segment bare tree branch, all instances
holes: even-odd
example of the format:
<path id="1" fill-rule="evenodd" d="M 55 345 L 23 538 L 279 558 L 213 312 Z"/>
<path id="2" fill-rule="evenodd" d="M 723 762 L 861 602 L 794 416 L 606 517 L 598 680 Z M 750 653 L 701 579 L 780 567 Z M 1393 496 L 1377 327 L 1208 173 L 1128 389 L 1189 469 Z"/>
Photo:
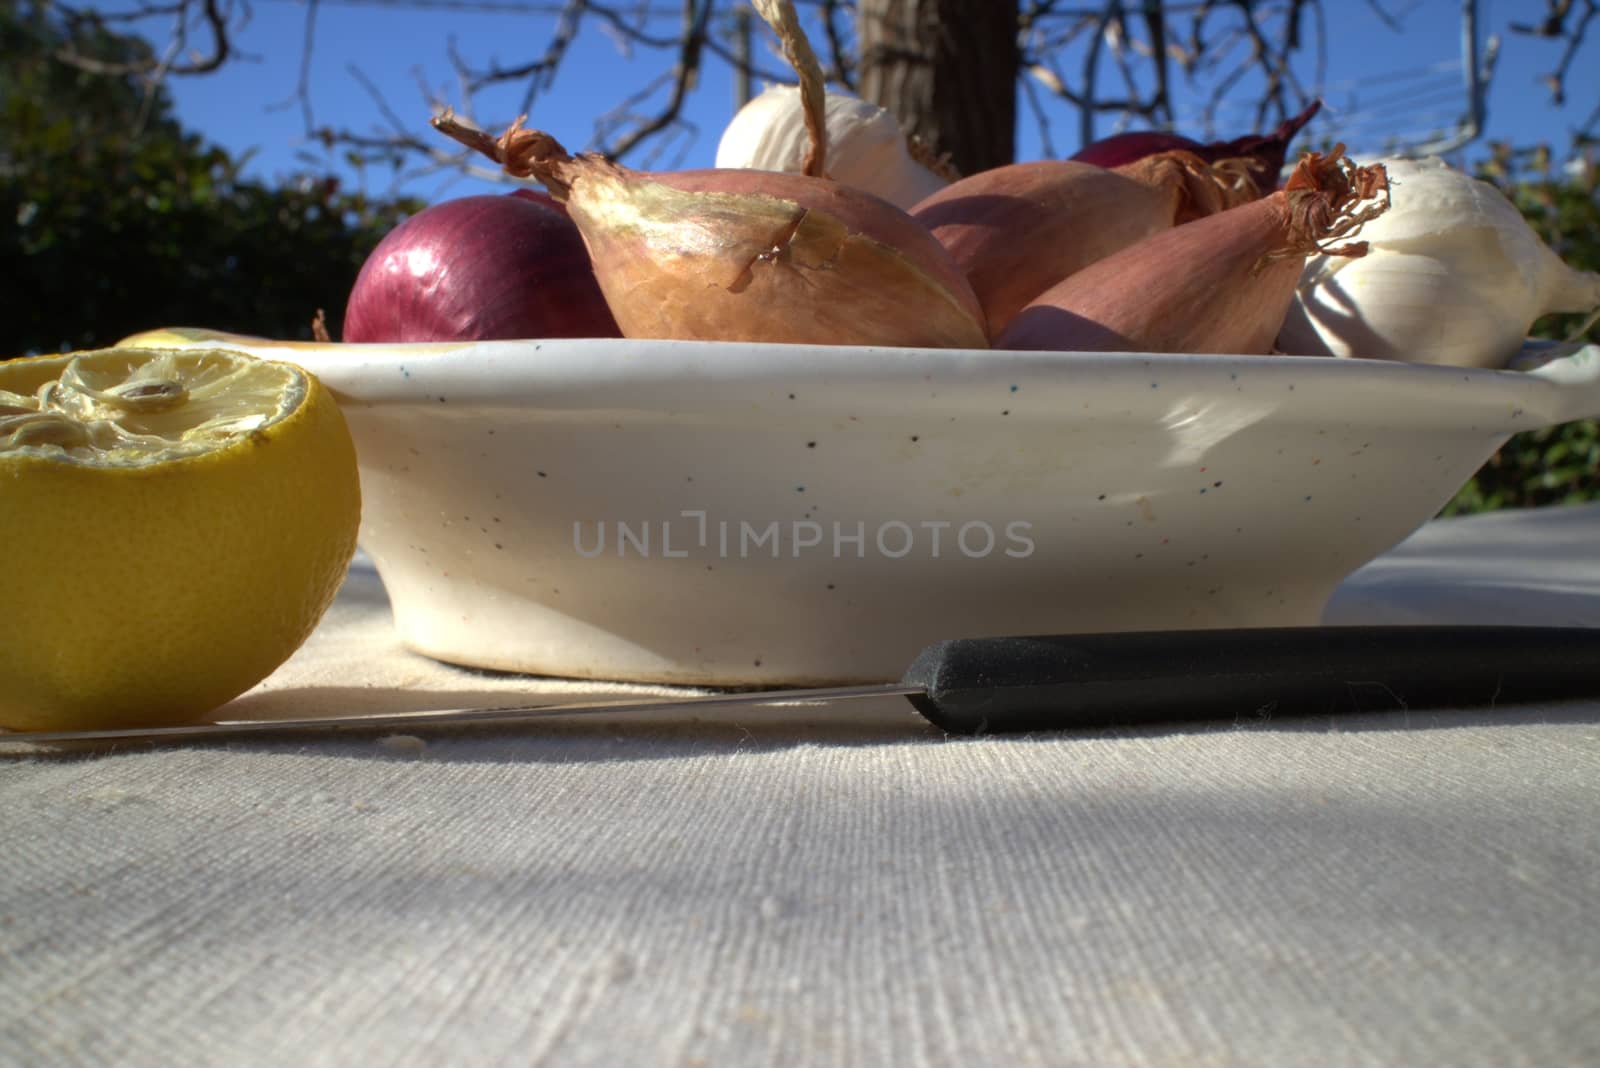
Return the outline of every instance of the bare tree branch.
<path id="1" fill-rule="evenodd" d="M 1573 63 L 1584 44 L 1593 20 L 1600 15 L 1600 4 L 1595 0 L 1584 0 L 1575 25 L 1568 27 L 1567 20 L 1574 12 L 1574 0 L 1547 0 L 1547 15 L 1538 25 L 1511 23 L 1512 32 L 1537 37 L 1562 40 L 1565 44 L 1562 55 L 1555 68 L 1541 79 L 1551 93 L 1552 102 L 1556 107 L 1564 106 L 1566 99 L 1566 82 Z M 1593 127 L 1591 121 L 1585 127 Z"/>
<path id="2" fill-rule="evenodd" d="M 830 64 L 824 75 L 830 80 L 836 81 L 852 92 L 856 89 L 854 74 L 855 62 L 849 52 L 840 22 L 845 5 L 837 0 L 822 0 L 820 15 L 828 46 Z"/>
<path id="3" fill-rule="evenodd" d="M 1367 6 L 1390 31 L 1399 32 L 1403 29 L 1400 19 L 1386 10 L 1378 0 L 1367 0 Z"/>
<path id="4" fill-rule="evenodd" d="M 678 123 L 685 100 L 699 74 L 702 49 L 706 41 L 708 21 L 715 0 L 684 0 L 684 28 L 677 61 L 671 74 L 669 102 L 654 115 L 637 121 L 635 128 L 602 150 L 605 154 L 620 157 L 652 135 L 667 129 Z"/>
<path id="5" fill-rule="evenodd" d="M 1299 110 L 1323 86 L 1328 64 L 1327 4 L 1322 0 L 1017 0 L 1016 47 L 1023 106 L 1046 154 L 1054 156 L 1059 127 L 1076 125 L 1083 141 L 1094 139 L 1096 124 L 1172 126 L 1180 99 L 1199 100 L 1200 115 L 1185 119 L 1213 137 L 1219 116 L 1248 100 L 1258 129 Z M 770 52 L 740 53 L 729 15 L 749 0 L 278 0 L 306 5 L 297 76 L 286 106 L 298 104 L 307 139 L 327 152 L 342 148 L 352 164 L 416 165 L 426 172 L 470 167 L 461 155 L 441 150 L 419 123 L 401 119 L 412 110 L 386 102 L 373 79 L 353 68 L 350 73 L 370 99 L 379 123 L 366 131 L 322 124 L 313 105 L 313 60 L 324 61 L 316 36 L 327 4 L 367 5 L 397 12 L 499 12 L 520 15 L 546 32 L 522 37 L 530 46 L 505 59 L 467 55 L 452 34 L 440 58 L 452 88 L 420 88 L 430 111 L 447 104 L 468 117 L 497 86 L 519 88 L 524 113 L 553 89 L 586 32 L 609 38 L 623 56 L 657 64 L 635 89 L 597 117 L 591 148 L 615 157 L 682 150 L 695 133 L 686 110 L 709 64 L 723 63 L 748 80 L 793 84 L 795 75 Z M 170 78 L 203 75 L 248 57 L 237 46 L 251 13 L 246 0 L 37 0 L 53 7 L 73 33 L 58 59 L 93 74 L 140 79 L 152 107 L 159 87 Z M 825 52 L 829 82 L 859 91 L 862 0 L 795 0 L 814 42 Z M 1555 104 L 1565 101 L 1568 81 L 1600 13 L 1600 0 L 1546 0 L 1536 19 L 1511 25 L 1512 31 L 1561 44 L 1561 53 L 1546 81 Z M 89 41 L 112 26 L 160 42 L 146 54 L 98 56 Z M 1363 6 L 1396 33 L 1422 0 L 1363 0 Z M 1574 135 L 1575 145 L 1592 143 L 1600 118 L 1598 106 Z M 1409 115 L 1442 99 L 1419 93 L 1404 99 Z"/>
<path id="6" fill-rule="evenodd" d="M 81 54 L 70 46 L 55 52 L 57 60 L 89 73 L 106 76 L 198 75 L 217 71 L 234 54 L 226 14 L 217 0 L 201 0 L 199 17 L 211 35 L 210 53 L 196 56 L 185 63 L 168 63 L 153 56 L 145 60 L 129 62 L 109 62 Z M 175 19 L 173 37 L 181 46 L 187 43 L 188 26 L 193 16 L 194 0 L 184 0 L 176 5 L 152 5 L 124 15 L 125 20 L 170 14 Z M 104 25 L 106 19 L 96 10 L 58 6 L 70 31 L 87 24 L 98 27 Z"/>
<path id="7" fill-rule="evenodd" d="M 1156 86 L 1155 94 L 1151 102 L 1151 117 L 1161 116 L 1170 124 L 1172 116 L 1169 62 L 1171 58 L 1167 42 L 1165 15 L 1160 0 L 1144 0 L 1143 9 L 1144 20 L 1149 39 L 1151 61 L 1155 68 Z"/>
<path id="8" fill-rule="evenodd" d="M 298 103 L 301 111 L 303 124 L 308 134 L 315 129 L 315 123 L 310 88 L 312 64 L 314 52 L 316 23 L 320 0 L 307 0 L 307 8 L 302 39 L 302 47 L 298 78 L 294 94 L 284 105 Z"/>
<path id="9" fill-rule="evenodd" d="M 1057 153 L 1050 134 L 1050 120 L 1038 97 L 1038 90 L 1033 77 L 1024 77 L 1020 82 L 1026 105 L 1034 118 L 1041 144 L 1041 150 L 1044 158 L 1049 159 L 1057 158 Z"/>
<path id="10" fill-rule="evenodd" d="M 1088 44 L 1088 53 L 1083 63 L 1082 84 L 1084 88 L 1081 99 L 1085 101 L 1095 100 L 1100 53 L 1103 46 L 1105 26 L 1120 13 L 1120 0 L 1109 0 L 1104 13 L 1098 18 Z M 1080 143 L 1086 145 L 1094 141 L 1094 119 L 1097 108 L 1091 103 L 1087 106 L 1080 104 Z"/>

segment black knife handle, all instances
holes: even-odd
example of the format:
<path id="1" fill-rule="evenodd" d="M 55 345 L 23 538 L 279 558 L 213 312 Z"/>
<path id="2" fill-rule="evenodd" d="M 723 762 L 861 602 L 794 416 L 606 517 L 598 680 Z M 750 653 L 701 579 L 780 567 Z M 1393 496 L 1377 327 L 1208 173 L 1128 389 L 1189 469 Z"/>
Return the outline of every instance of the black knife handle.
<path id="1" fill-rule="evenodd" d="M 1078 728 L 1204 718 L 1255 718 L 1490 704 L 1600 694 L 1600 628 L 1428 625 L 1230 629 L 962 639 L 939 642 L 922 651 L 902 680 L 925 691 L 910 700 L 927 719 L 952 734 Z"/>

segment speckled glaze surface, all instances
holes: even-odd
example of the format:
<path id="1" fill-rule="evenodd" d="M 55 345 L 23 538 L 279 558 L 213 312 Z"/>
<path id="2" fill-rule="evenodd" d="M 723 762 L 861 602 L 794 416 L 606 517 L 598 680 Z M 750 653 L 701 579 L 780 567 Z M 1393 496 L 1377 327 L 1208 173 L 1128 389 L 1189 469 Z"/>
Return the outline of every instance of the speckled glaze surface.
<path id="1" fill-rule="evenodd" d="M 525 341 L 452 346 L 236 345 L 306 366 L 336 393 L 357 441 L 364 495 L 362 543 L 383 576 L 403 641 L 428 656 L 472 666 L 551 675 L 717 685 L 815 684 L 894 679 L 929 641 L 963 635 L 1313 624 L 1341 579 L 1424 524 L 1511 433 L 1600 414 L 1600 349 L 1526 354 L 1521 372 L 1337 359 L 1020 353 L 619 341 Z"/>

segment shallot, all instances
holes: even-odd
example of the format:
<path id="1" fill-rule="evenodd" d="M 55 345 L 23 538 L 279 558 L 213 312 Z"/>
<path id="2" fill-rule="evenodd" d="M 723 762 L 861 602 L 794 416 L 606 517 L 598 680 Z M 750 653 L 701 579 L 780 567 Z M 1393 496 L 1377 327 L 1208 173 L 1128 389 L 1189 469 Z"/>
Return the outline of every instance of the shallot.
<path id="1" fill-rule="evenodd" d="M 1358 167 L 1345 156 L 1341 144 L 1327 156 L 1308 152 L 1279 193 L 1155 235 L 1086 267 L 1049 289 L 1025 308 L 998 339 L 998 347 L 1016 349 L 1251 354 L 1271 353 L 1306 257 L 1313 253 L 1356 257 L 1365 253 L 1365 244 L 1330 245 L 1353 234 L 1388 208 L 1387 180 L 1382 166 Z"/>
<path id="2" fill-rule="evenodd" d="M 631 338 L 976 348 L 988 347 L 982 310 L 965 276 L 934 237 L 906 213 L 869 193 L 823 178 L 775 172 L 713 169 L 664 173 L 638 172 L 591 154 L 569 155 L 552 136 L 515 125 L 498 140 L 462 125 L 447 114 L 433 120 L 438 129 L 496 159 L 514 176 L 536 176 L 566 207 L 587 243 L 599 283 L 624 335 Z"/>
<path id="3" fill-rule="evenodd" d="M 1172 151 L 1140 159 L 1112 170 L 1081 162 L 1049 160 L 1005 165 L 961 179 L 917 204 L 910 212 L 940 240 L 966 274 L 983 308 L 992 336 L 1002 331 L 1020 309 L 1044 290 L 1082 268 L 1158 232 L 1257 198 L 1255 185 L 1227 165 L 1210 166 L 1189 152 Z"/>

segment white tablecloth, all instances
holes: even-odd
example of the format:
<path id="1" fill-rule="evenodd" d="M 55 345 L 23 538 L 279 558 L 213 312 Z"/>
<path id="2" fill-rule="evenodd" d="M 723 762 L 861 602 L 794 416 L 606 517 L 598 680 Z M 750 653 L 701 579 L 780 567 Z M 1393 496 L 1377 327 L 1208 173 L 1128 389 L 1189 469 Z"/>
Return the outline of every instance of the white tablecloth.
<path id="1" fill-rule="evenodd" d="M 312 737 L 73 752 L 0 753 L 0 1065 L 1220 1065 L 1579 1065 L 1600 1063 L 1600 703 L 1596 702 L 948 740 L 896 700 L 806 710 L 729 710 L 696 718 L 572 719 L 507 730 L 379 739 Z M 1438 521 L 1346 583 L 1329 607 L 1329 620 L 1600 623 L 1600 507 Z M 229 712 L 261 716 L 488 703 L 562 687 L 436 665 L 395 645 L 380 582 L 360 561 L 333 610 L 301 653 Z"/>

